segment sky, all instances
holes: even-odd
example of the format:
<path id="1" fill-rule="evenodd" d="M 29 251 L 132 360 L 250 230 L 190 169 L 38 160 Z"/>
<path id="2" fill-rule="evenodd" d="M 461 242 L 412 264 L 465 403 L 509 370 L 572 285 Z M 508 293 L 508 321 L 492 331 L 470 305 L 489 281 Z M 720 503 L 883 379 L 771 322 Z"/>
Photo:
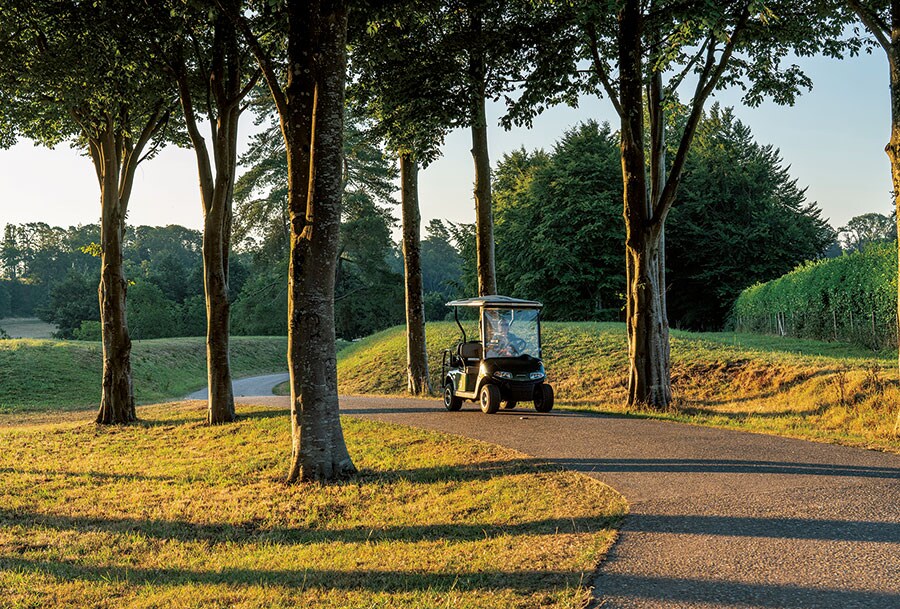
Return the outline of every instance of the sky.
<path id="1" fill-rule="evenodd" d="M 735 108 L 735 115 L 752 129 L 755 141 L 779 148 L 783 161 L 801 187 L 807 187 L 807 198 L 818 203 L 834 228 L 839 228 L 854 216 L 873 211 L 888 215 L 892 209 L 890 171 L 884 148 L 890 133 L 888 70 L 884 54 L 880 52 L 840 61 L 822 58 L 805 59 L 799 62 L 815 83 L 812 91 L 801 96 L 792 108 L 766 103 L 756 109 L 742 105 L 739 91 L 721 91 L 712 100 Z M 64 144 L 51 151 L 25 141 L 0 152 L 0 225 L 39 221 L 62 227 L 99 221 L 99 188 L 90 160 Z M 202 227 L 196 164 L 192 150 L 170 147 L 138 168 L 128 218 L 131 225 L 179 224 L 198 229 Z M 423 229 L 431 218 L 449 219 L 455 222 L 474 222 L 473 165 L 469 130 L 456 130 L 447 137 L 440 159 L 420 173 L 420 195 Z M 608 100 L 589 96 L 581 98 L 578 108 L 555 107 L 536 119 L 533 128 L 505 131 L 496 123 L 503 110 L 497 103 L 489 106 L 489 142 L 492 164 L 519 147 L 550 150 L 565 130 L 591 119 L 618 124 Z M 241 148 L 245 148 L 252 125 L 249 115 L 245 120 Z"/>

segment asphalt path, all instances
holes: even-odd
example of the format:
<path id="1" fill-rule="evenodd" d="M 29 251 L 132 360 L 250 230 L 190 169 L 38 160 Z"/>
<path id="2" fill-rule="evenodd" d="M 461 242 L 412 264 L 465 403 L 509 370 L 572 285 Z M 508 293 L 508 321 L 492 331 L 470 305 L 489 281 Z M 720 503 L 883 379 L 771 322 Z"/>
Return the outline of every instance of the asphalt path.
<path id="1" fill-rule="evenodd" d="M 289 380 L 289 374 L 285 373 L 276 374 L 238 379 L 232 381 L 233 391 L 235 397 L 255 396 L 269 396 L 273 395 L 272 389 L 277 385 Z M 208 400 L 208 388 L 205 387 L 186 396 L 186 399 L 197 399 Z"/>
<path id="2" fill-rule="evenodd" d="M 900 608 L 900 459 L 898 455 L 750 433 L 635 418 L 560 411 L 542 415 L 527 407 L 485 416 L 470 402 L 460 412 L 446 412 L 439 399 L 425 400 L 389 397 L 341 396 L 341 413 L 457 434 L 501 445 L 583 472 L 614 487 L 628 499 L 631 508 L 618 541 L 594 579 L 595 607 L 612 608 L 874 608 Z M 239 401 L 288 408 L 289 399 L 271 396 L 271 385 L 260 392 L 268 397 L 243 398 Z"/>

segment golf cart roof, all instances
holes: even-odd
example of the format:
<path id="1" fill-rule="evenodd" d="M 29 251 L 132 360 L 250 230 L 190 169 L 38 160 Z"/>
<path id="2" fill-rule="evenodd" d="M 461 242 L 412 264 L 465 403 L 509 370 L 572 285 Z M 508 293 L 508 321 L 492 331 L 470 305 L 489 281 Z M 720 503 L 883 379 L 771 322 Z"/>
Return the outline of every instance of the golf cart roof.
<path id="1" fill-rule="evenodd" d="M 478 297 L 451 301 L 447 303 L 447 306 L 460 307 L 477 307 L 500 308 L 532 308 L 539 309 L 543 306 L 541 302 L 520 299 L 499 295 L 489 295 Z"/>

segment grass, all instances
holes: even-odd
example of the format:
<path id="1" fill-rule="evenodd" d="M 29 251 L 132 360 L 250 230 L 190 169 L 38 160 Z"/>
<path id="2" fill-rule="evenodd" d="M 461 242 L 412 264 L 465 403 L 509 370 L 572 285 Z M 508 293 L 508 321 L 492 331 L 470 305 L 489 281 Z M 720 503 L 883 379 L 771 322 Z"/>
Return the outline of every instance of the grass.
<path id="1" fill-rule="evenodd" d="M 668 412 L 629 411 L 625 406 L 628 361 L 624 325 L 612 323 L 545 323 L 543 332 L 545 364 L 559 404 L 572 408 L 630 414 L 874 448 L 899 452 L 900 391 L 895 352 L 875 354 L 853 346 L 797 339 L 728 333 L 694 333 L 673 331 L 671 343 L 673 390 L 677 406 Z M 403 328 L 392 328 L 351 345 L 338 357 L 339 388 L 342 393 L 402 394 L 405 390 L 405 339 Z M 428 324 L 429 354 L 433 387 L 439 387 L 441 350 L 454 344 L 459 333 L 454 323 Z"/>
<path id="2" fill-rule="evenodd" d="M 57 330 L 57 326 L 42 321 L 36 318 L 4 318 L 0 320 L 0 328 L 8 334 L 10 338 L 51 338 Z"/>
<path id="3" fill-rule="evenodd" d="M 98 405 L 101 391 L 102 351 L 100 343 L 56 340 L 14 339 L 0 342 L 0 414 L 53 410 L 75 410 Z M 136 400 L 145 403 L 181 397 L 206 385 L 205 339 L 201 337 L 133 341 L 132 363 Z M 280 371 L 285 368 L 286 339 L 277 337 L 231 337 L 231 359 L 232 373 L 235 378 Z"/>
<path id="4" fill-rule="evenodd" d="M 597 481 L 500 448 L 456 437 L 356 419 L 343 420 L 349 448 L 361 473 L 349 482 L 330 485 L 284 486 L 290 432 L 283 411 L 251 406 L 237 424 L 211 427 L 203 424 L 204 408 L 197 402 L 144 407 L 139 424 L 105 428 L 90 424 L 88 413 L 56 413 L 56 423 L 0 427 L 0 587 L 3 607 L 264 607 L 381 608 L 420 607 L 491 608 L 582 607 L 588 594 L 584 583 L 610 546 L 626 507 L 622 497 Z"/>

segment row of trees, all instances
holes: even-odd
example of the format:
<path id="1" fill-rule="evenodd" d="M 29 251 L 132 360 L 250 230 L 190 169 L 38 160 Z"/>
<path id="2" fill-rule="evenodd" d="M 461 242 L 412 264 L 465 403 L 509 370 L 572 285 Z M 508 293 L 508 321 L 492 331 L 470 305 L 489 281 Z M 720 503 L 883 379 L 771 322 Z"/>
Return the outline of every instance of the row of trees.
<path id="1" fill-rule="evenodd" d="M 122 254 L 125 216 L 136 167 L 166 143 L 191 144 L 197 153 L 204 218 L 203 250 L 210 391 L 209 422 L 218 424 L 235 418 L 228 363 L 229 310 L 227 296 L 237 122 L 258 82 L 265 82 L 278 118 L 286 152 L 289 239 L 288 304 L 293 440 L 290 479 L 329 479 L 355 471 L 343 441 L 337 412 L 334 295 L 339 254 L 342 193 L 345 180 L 343 130 L 348 48 L 352 51 L 351 101 L 381 129 L 391 151 L 401 156 L 410 389 L 427 390 L 417 224 L 416 163 L 427 163 L 448 128 L 466 126 L 472 128 L 476 200 L 475 244 L 479 293 L 496 292 L 485 99 L 505 97 L 510 108 L 504 124 L 527 124 L 542 109 L 590 90 L 608 98 L 620 117 L 620 156 L 624 189 L 626 306 L 630 358 L 629 403 L 665 407 L 671 402 L 665 268 L 665 222 L 672 208 L 707 100 L 719 87 L 741 86 L 750 105 L 767 98 L 787 104 L 810 82 L 797 67 L 784 61 L 790 53 L 838 55 L 860 49 L 862 41 L 842 36 L 851 17 L 844 2 L 735 0 L 720 2 L 670 0 L 560 3 L 475 0 L 353 2 L 353 24 L 348 29 L 348 0 L 313 0 L 304 3 L 245 0 L 167 0 L 158 3 L 7 0 L 0 11 L 0 143 L 22 135 L 49 144 L 72 140 L 92 157 L 101 191 L 100 293 L 104 354 L 103 394 L 98 422 L 126 422 L 134 419 Z M 900 2 L 849 2 L 895 62 L 886 14 L 900 19 Z M 686 82 L 694 88 L 684 99 L 684 121 L 672 121 L 673 103 Z M 210 129 L 212 157 L 198 128 L 201 115 Z M 889 150 L 900 168 L 900 127 Z M 674 154 L 667 154 L 668 130 L 674 133 Z M 895 121 L 900 125 L 900 97 L 897 93 Z M 894 175 L 900 198 L 900 169 Z"/>

